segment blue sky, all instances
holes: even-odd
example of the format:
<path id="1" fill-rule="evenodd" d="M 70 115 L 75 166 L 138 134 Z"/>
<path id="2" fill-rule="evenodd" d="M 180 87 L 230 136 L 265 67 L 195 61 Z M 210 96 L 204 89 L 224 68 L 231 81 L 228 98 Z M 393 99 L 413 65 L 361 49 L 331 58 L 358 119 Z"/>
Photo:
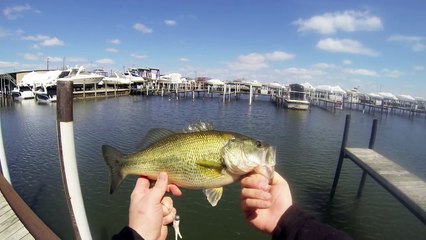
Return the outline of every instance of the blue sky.
<path id="1" fill-rule="evenodd" d="M 48 57 L 50 69 L 62 67 L 65 58 L 65 65 L 82 65 L 89 69 L 101 67 L 107 70 L 121 70 L 128 67 L 147 67 L 160 68 L 162 73 L 178 72 L 191 77 L 207 76 L 227 81 L 241 78 L 263 82 L 296 83 L 310 82 L 313 86 L 324 85 L 339 85 L 347 89 L 359 87 L 362 92 L 391 92 L 396 95 L 403 94 L 426 97 L 426 26 L 426 1 L 421 0 L 353 1 L 298 0 L 266 1 L 255 0 L 175 1 L 152 1 L 130 0 L 111 1 L 69 0 L 41 1 L 0 0 L 0 72 L 37 69 L 45 69 Z"/>

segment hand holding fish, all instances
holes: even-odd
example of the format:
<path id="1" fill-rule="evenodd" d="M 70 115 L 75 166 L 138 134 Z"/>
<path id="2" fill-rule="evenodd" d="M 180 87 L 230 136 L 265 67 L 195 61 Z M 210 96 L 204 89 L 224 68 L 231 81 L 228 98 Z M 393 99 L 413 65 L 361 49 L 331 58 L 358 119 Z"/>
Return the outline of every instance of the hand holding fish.
<path id="1" fill-rule="evenodd" d="M 292 198 L 289 186 L 285 179 L 276 172 L 275 171 L 271 183 L 267 182 L 270 181 L 262 175 L 255 173 L 248 175 L 241 180 L 241 187 L 242 209 L 248 222 L 257 229 L 266 233 L 271 234 L 283 214 L 292 204 Z"/>
<path id="2" fill-rule="evenodd" d="M 166 239 L 167 235 L 167 225 L 173 222 L 176 214 L 176 210 L 173 206 L 173 200 L 169 197 L 164 197 L 165 192 L 171 192 L 174 196 L 179 196 L 182 194 L 180 190 L 177 186 L 168 183 L 168 177 L 166 173 L 161 172 L 158 177 L 157 181 L 153 187 L 149 188 L 150 184 L 148 179 L 144 177 L 139 177 L 131 196 L 129 212 L 129 227 L 136 231 L 141 236 L 145 239 Z"/>

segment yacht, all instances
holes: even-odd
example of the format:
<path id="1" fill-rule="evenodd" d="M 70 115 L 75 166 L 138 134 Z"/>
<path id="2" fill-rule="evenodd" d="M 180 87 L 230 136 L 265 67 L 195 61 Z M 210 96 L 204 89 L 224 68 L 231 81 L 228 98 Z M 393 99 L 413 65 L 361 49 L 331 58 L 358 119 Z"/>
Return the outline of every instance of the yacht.
<path id="1" fill-rule="evenodd" d="M 103 75 L 92 73 L 87 72 L 82 66 L 78 67 L 69 68 L 65 70 L 59 75 L 57 80 L 64 80 L 73 81 L 73 86 L 77 85 L 82 86 L 80 85 L 98 84 L 104 77 Z"/>
<path id="2" fill-rule="evenodd" d="M 287 95 L 284 99 L 284 104 L 286 108 L 291 109 L 304 110 L 308 110 L 309 108 L 309 102 L 307 99 L 307 94 L 303 85 L 299 84 L 290 84 L 289 87 L 289 92 L 288 90 Z"/>
<path id="3" fill-rule="evenodd" d="M 14 88 L 11 92 L 13 99 L 16 100 L 32 99 L 34 98 L 34 94 L 32 90 L 31 86 L 27 85 L 18 85 L 18 86 Z"/>
<path id="4" fill-rule="evenodd" d="M 115 84 L 120 85 L 127 85 L 131 84 L 131 80 L 124 75 L 124 74 L 117 72 L 113 72 L 110 76 L 106 77 L 103 78 L 101 82 L 104 84 L 108 84 L 113 85 Z"/>
<path id="5" fill-rule="evenodd" d="M 124 73 L 124 76 L 129 79 L 132 84 L 140 84 L 145 82 L 145 79 L 138 74 L 137 69 L 130 68 L 127 72 Z"/>
<path id="6" fill-rule="evenodd" d="M 56 89 L 56 85 L 50 86 L 41 85 L 43 86 L 39 87 L 38 87 L 36 91 L 34 91 L 36 101 L 39 103 L 49 103 L 56 102 L 57 100 Z"/>

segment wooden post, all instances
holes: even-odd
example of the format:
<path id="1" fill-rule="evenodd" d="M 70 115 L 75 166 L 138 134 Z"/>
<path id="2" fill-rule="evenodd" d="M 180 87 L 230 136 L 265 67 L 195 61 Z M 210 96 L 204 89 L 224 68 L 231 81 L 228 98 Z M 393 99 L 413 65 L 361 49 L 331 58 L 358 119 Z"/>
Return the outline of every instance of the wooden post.
<path id="1" fill-rule="evenodd" d="M 11 186 L 12 184 L 9 172 L 8 165 L 6 157 L 4 148 L 2 132 L 1 125 L 1 119 L 0 122 L 0 164 L 2 173 L 5 178 L 9 183 Z"/>
<path id="2" fill-rule="evenodd" d="M 369 149 L 373 149 L 374 147 L 376 135 L 377 129 L 377 124 L 378 120 L 376 119 L 374 119 L 373 122 L 372 129 L 369 142 Z M 360 182 L 357 194 L 357 198 L 360 198 L 362 194 L 362 192 L 365 182 L 366 176 L 367 174 L 365 170 L 363 170 L 362 176 Z"/>
<path id="3" fill-rule="evenodd" d="M 60 163 L 64 190 L 67 204 L 76 239 L 92 239 L 85 211 L 84 204 L 81 192 L 76 158 L 75 149 L 73 125 L 73 82 L 59 80 L 57 83 L 57 130 L 58 152 Z"/>
<path id="4" fill-rule="evenodd" d="M 338 182 L 339 179 L 342 166 L 345 155 L 344 151 L 347 143 L 348 134 L 350 125 L 350 121 L 351 115 L 347 114 L 346 116 L 343 137 L 341 145 L 341 147 L 338 162 L 332 187 L 330 194 L 330 198 L 333 198 L 335 193 L 335 192 Z"/>

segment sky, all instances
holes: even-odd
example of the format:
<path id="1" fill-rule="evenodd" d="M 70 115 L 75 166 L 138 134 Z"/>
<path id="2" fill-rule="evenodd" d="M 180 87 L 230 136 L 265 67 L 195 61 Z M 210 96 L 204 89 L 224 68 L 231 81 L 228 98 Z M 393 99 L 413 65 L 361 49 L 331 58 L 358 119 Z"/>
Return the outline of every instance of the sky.
<path id="1" fill-rule="evenodd" d="M 218 0 L 210 1 L 190 0 L 172 1 L 158 0 L 154 1 L 132 0 L 109 1 L 71 0 L 38 1 L 24 0 L 0 0 L 0 73 L 38 69 L 57 69 L 66 66 L 81 65 L 88 69 L 101 68 L 108 71 L 121 71 L 130 67 L 159 68 L 162 74 L 177 72 L 189 77 L 208 77 L 228 81 L 239 79 L 256 80 L 263 83 L 276 82 L 284 84 L 308 82 L 314 86 L 325 85 L 338 85 L 345 89 L 359 88 L 361 92 L 369 93 L 388 92 L 426 98 L 426 0 L 394 0 L 378 1 L 356 0 L 280 0 Z"/>

